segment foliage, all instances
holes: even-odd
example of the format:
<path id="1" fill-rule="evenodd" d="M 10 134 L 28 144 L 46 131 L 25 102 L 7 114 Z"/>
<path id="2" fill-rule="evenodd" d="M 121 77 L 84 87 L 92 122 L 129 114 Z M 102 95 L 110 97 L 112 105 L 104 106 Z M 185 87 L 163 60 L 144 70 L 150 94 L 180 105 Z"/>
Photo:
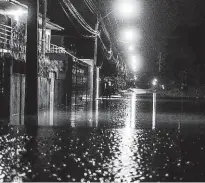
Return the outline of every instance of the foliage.
<path id="1" fill-rule="evenodd" d="M 65 71 L 65 63 L 63 61 L 51 60 L 50 61 L 49 57 L 45 57 L 45 58 L 44 60 L 42 54 L 39 59 L 39 74 L 40 76 L 49 77 L 49 72 L 53 72 L 58 73 L 60 71 Z"/>
<path id="2" fill-rule="evenodd" d="M 17 52 L 21 52 L 25 53 L 26 51 L 26 24 L 19 21 L 18 22 L 13 20 L 12 21 L 12 40 L 11 38 L 12 42 L 12 51 Z"/>

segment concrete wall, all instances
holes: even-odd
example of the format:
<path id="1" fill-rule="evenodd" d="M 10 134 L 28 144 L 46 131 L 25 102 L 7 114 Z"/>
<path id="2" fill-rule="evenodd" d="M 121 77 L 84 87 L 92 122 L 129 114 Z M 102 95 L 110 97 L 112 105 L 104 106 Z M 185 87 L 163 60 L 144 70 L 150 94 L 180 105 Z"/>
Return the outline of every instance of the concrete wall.
<path id="1" fill-rule="evenodd" d="M 24 118 L 25 98 L 25 75 L 21 74 L 12 74 L 11 79 L 11 83 L 10 90 L 11 88 L 10 101 L 10 123 L 14 125 L 20 125 L 24 124 Z M 38 99 L 39 109 L 40 113 L 42 114 L 41 110 L 42 111 L 46 111 L 46 113 L 48 113 L 50 105 L 50 80 L 46 78 L 40 77 L 38 79 L 38 85 L 39 85 L 38 89 L 39 95 Z M 41 116 L 41 119 L 48 120 L 49 118 L 48 114 L 43 114 L 45 115 Z"/>
<path id="2" fill-rule="evenodd" d="M 24 124 L 24 115 L 25 97 L 25 75 L 19 74 L 13 74 L 11 77 L 11 83 L 10 106 L 10 123 L 15 125 L 16 124 Z"/>
<path id="3" fill-rule="evenodd" d="M 48 78 L 38 77 L 38 102 L 39 110 L 47 109 L 49 108 L 50 94 L 50 80 Z"/>
<path id="4" fill-rule="evenodd" d="M 65 90 L 64 81 L 65 80 L 56 79 L 54 83 L 54 94 L 55 92 L 54 99 L 54 107 L 56 107 L 65 106 L 66 102 Z"/>
<path id="5" fill-rule="evenodd" d="M 0 57 L 0 118 L 2 119 L 6 119 L 9 115 L 9 108 L 10 90 L 10 75 L 11 69 L 10 64 L 11 66 L 10 59 L 8 58 L 4 58 L 4 59 Z"/>

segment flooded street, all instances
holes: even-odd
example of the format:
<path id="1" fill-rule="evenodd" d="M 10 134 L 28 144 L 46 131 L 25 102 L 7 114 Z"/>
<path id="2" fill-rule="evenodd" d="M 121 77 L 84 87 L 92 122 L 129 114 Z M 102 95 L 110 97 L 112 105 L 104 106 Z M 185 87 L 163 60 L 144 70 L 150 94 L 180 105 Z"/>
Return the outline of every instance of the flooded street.
<path id="1" fill-rule="evenodd" d="M 180 0 L 176 1 L 142 0 L 0 0 L 0 182 L 134 182 L 182 182 L 194 182 L 205 181 L 205 48 L 205 0 Z"/>
<path id="2" fill-rule="evenodd" d="M 87 181 L 96 182 L 109 180 L 110 181 L 121 181 L 125 182 L 138 181 L 205 181 L 205 175 L 204 171 L 205 165 L 205 145 L 204 141 L 205 137 L 205 117 L 203 109 L 205 105 L 205 101 L 194 100 L 170 99 L 160 98 L 155 94 L 145 94 L 137 95 L 132 93 L 125 97 L 97 100 L 95 107 L 90 104 L 83 106 L 73 106 L 71 114 L 63 111 L 60 112 L 61 119 L 54 113 L 53 126 L 41 126 L 37 127 L 17 126 L 2 126 L 0 140 L 0 177 L 1 181 L 10 181 L 14 180 L 31 181 L 61 181 L 72 182 Z"/>

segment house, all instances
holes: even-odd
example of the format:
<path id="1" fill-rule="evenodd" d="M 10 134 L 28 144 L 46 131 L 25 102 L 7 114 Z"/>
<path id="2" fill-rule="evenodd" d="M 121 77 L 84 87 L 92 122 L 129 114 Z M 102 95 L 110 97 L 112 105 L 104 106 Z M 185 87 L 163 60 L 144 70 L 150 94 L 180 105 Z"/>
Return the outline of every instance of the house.
<path id="1" fill-rule="evenodd" d="M 25 57 L 20 57 L 16 55 L 15 54 L 15 53 L 19 52 L 25 55 L 26 49 L 26 36 L 27 36 L 26 32 L 27 26 L 26 28 L 27 20 L 27 13 L 28 9 L 26 5 L 21 4 L 17 1 L 13 0 L 2 0 L 4 1 L 0 1 L 0 46 L 1 52 L 8 53 L 8 52 L 14 54 L 15 59 L 21 59 L 25 60 Z M 66 50 L 64 48 L 60 48 L 55 45 L 51 44 L 51 32 L 54 31 L 61 31 L 65 29 L 62 27 L 52 22 L 47 18 L 46 21 L 46 52 L 48 53 L 52 53 L 57 51 L 62 53 Z M 42 16 L 40 13 L 39 18 L 39 52 L 41 51 L 42 31 Z"/>
<path id="2" fill-rule="evenodd" d="M 19 125 L 24 117 L 25 96 L 25 85 L 26 63 L 26 53 L 27 31 L 27 19 L 28 9 L 26 5 L 22 4 L 15 0 L 1 0 L 0 3 L 0 119 L 9 117 L 11 121 L 15 121 Z M 88 74 L 88 70 L 91 66 L 80 61 L 73 56 L 74 52 L 64 47 L 63 36 L 53 35 L 53 32 L 63 31 L 64 28 L 50 21 L 50 19 L 46 17 L 46 36 L 45 43 L 46 53 L 45 58 L 41 56 L 42 34 L 42 16 L 40 13 L 38 20 L 38 25 L 39 29 L 38 36 L 39 47 L 38 45 L 39 57 L 38 100 L 39 110 L 46 110 L 53 111 L 55 107 L 67 105 L 72 95 L 72 81 L 74 81 L 76 86 L 74 90 L 82 91 L 83 95 L 87 95 L 88 85 L 90 86 L 88 76 L 92 76 Z M 73 93 L 76 97 L 76 92 Z"/>

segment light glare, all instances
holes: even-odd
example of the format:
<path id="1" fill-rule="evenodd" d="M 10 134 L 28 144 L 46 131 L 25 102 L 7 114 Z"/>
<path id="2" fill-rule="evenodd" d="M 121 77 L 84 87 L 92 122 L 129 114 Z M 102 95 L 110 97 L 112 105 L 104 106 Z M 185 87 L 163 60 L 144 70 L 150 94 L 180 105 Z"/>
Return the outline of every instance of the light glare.
<path id="1" fill-rule="evenodd" d="M 133 0 L 123 0 L 116 2 L 115 8 L 116 6 L 118 13 L 118 15 L 119 17 L 125 19 L 123 18 L 128 19 L 135 18 L 140 16 L 141 12 L 141 6 L 139 1 Z"/>
<path id="2" fill-rule="evenodd" d="M 134 70 L 132 71 L 136 71 L 139 70 L 141 66 L 141 61 L 142 63 L 140 55 L 132 55 L 130 59 L 131 63 L 131 68 Z"/>
<path id="3" fill-rule="evenodd" d="M 154 80 L 153 78 L 152 85 L 155 86 L 156 86 L 158 81 L 156 78 Z"/>
<path id="4" fill-rule="evenodd" d="M 122 30 L 121 35 L 122 40 L 129 43 L 138 42 L 141 38 L 140 32 L 137 30 L 130 28 L 126 28 Z"/>
<path id="5" fill-rule="evenodd" d="M 10 15 L 14 16 L 14 19 L 18 22 L 21 16 L 22 16 L 27 13 L 27 11 L 22 9 L 18 9 L 16 10 L 9 10 L 5 12 L 6 15 Z"/>
<path id="6" fill-rule="evenodd" d="M 131 45 L 128 47 L 129 51 L 134 51 L 135 47 L 132 45 Z"/>
<path id="7" fill-rule="evenodd" d="M 17 16 L 21 16 L 27 13 L 28 12 L 22 9 L 18 9 L 16 10 L 10 10 L 6 11 L 6 14 L 9 15 Z"/>

